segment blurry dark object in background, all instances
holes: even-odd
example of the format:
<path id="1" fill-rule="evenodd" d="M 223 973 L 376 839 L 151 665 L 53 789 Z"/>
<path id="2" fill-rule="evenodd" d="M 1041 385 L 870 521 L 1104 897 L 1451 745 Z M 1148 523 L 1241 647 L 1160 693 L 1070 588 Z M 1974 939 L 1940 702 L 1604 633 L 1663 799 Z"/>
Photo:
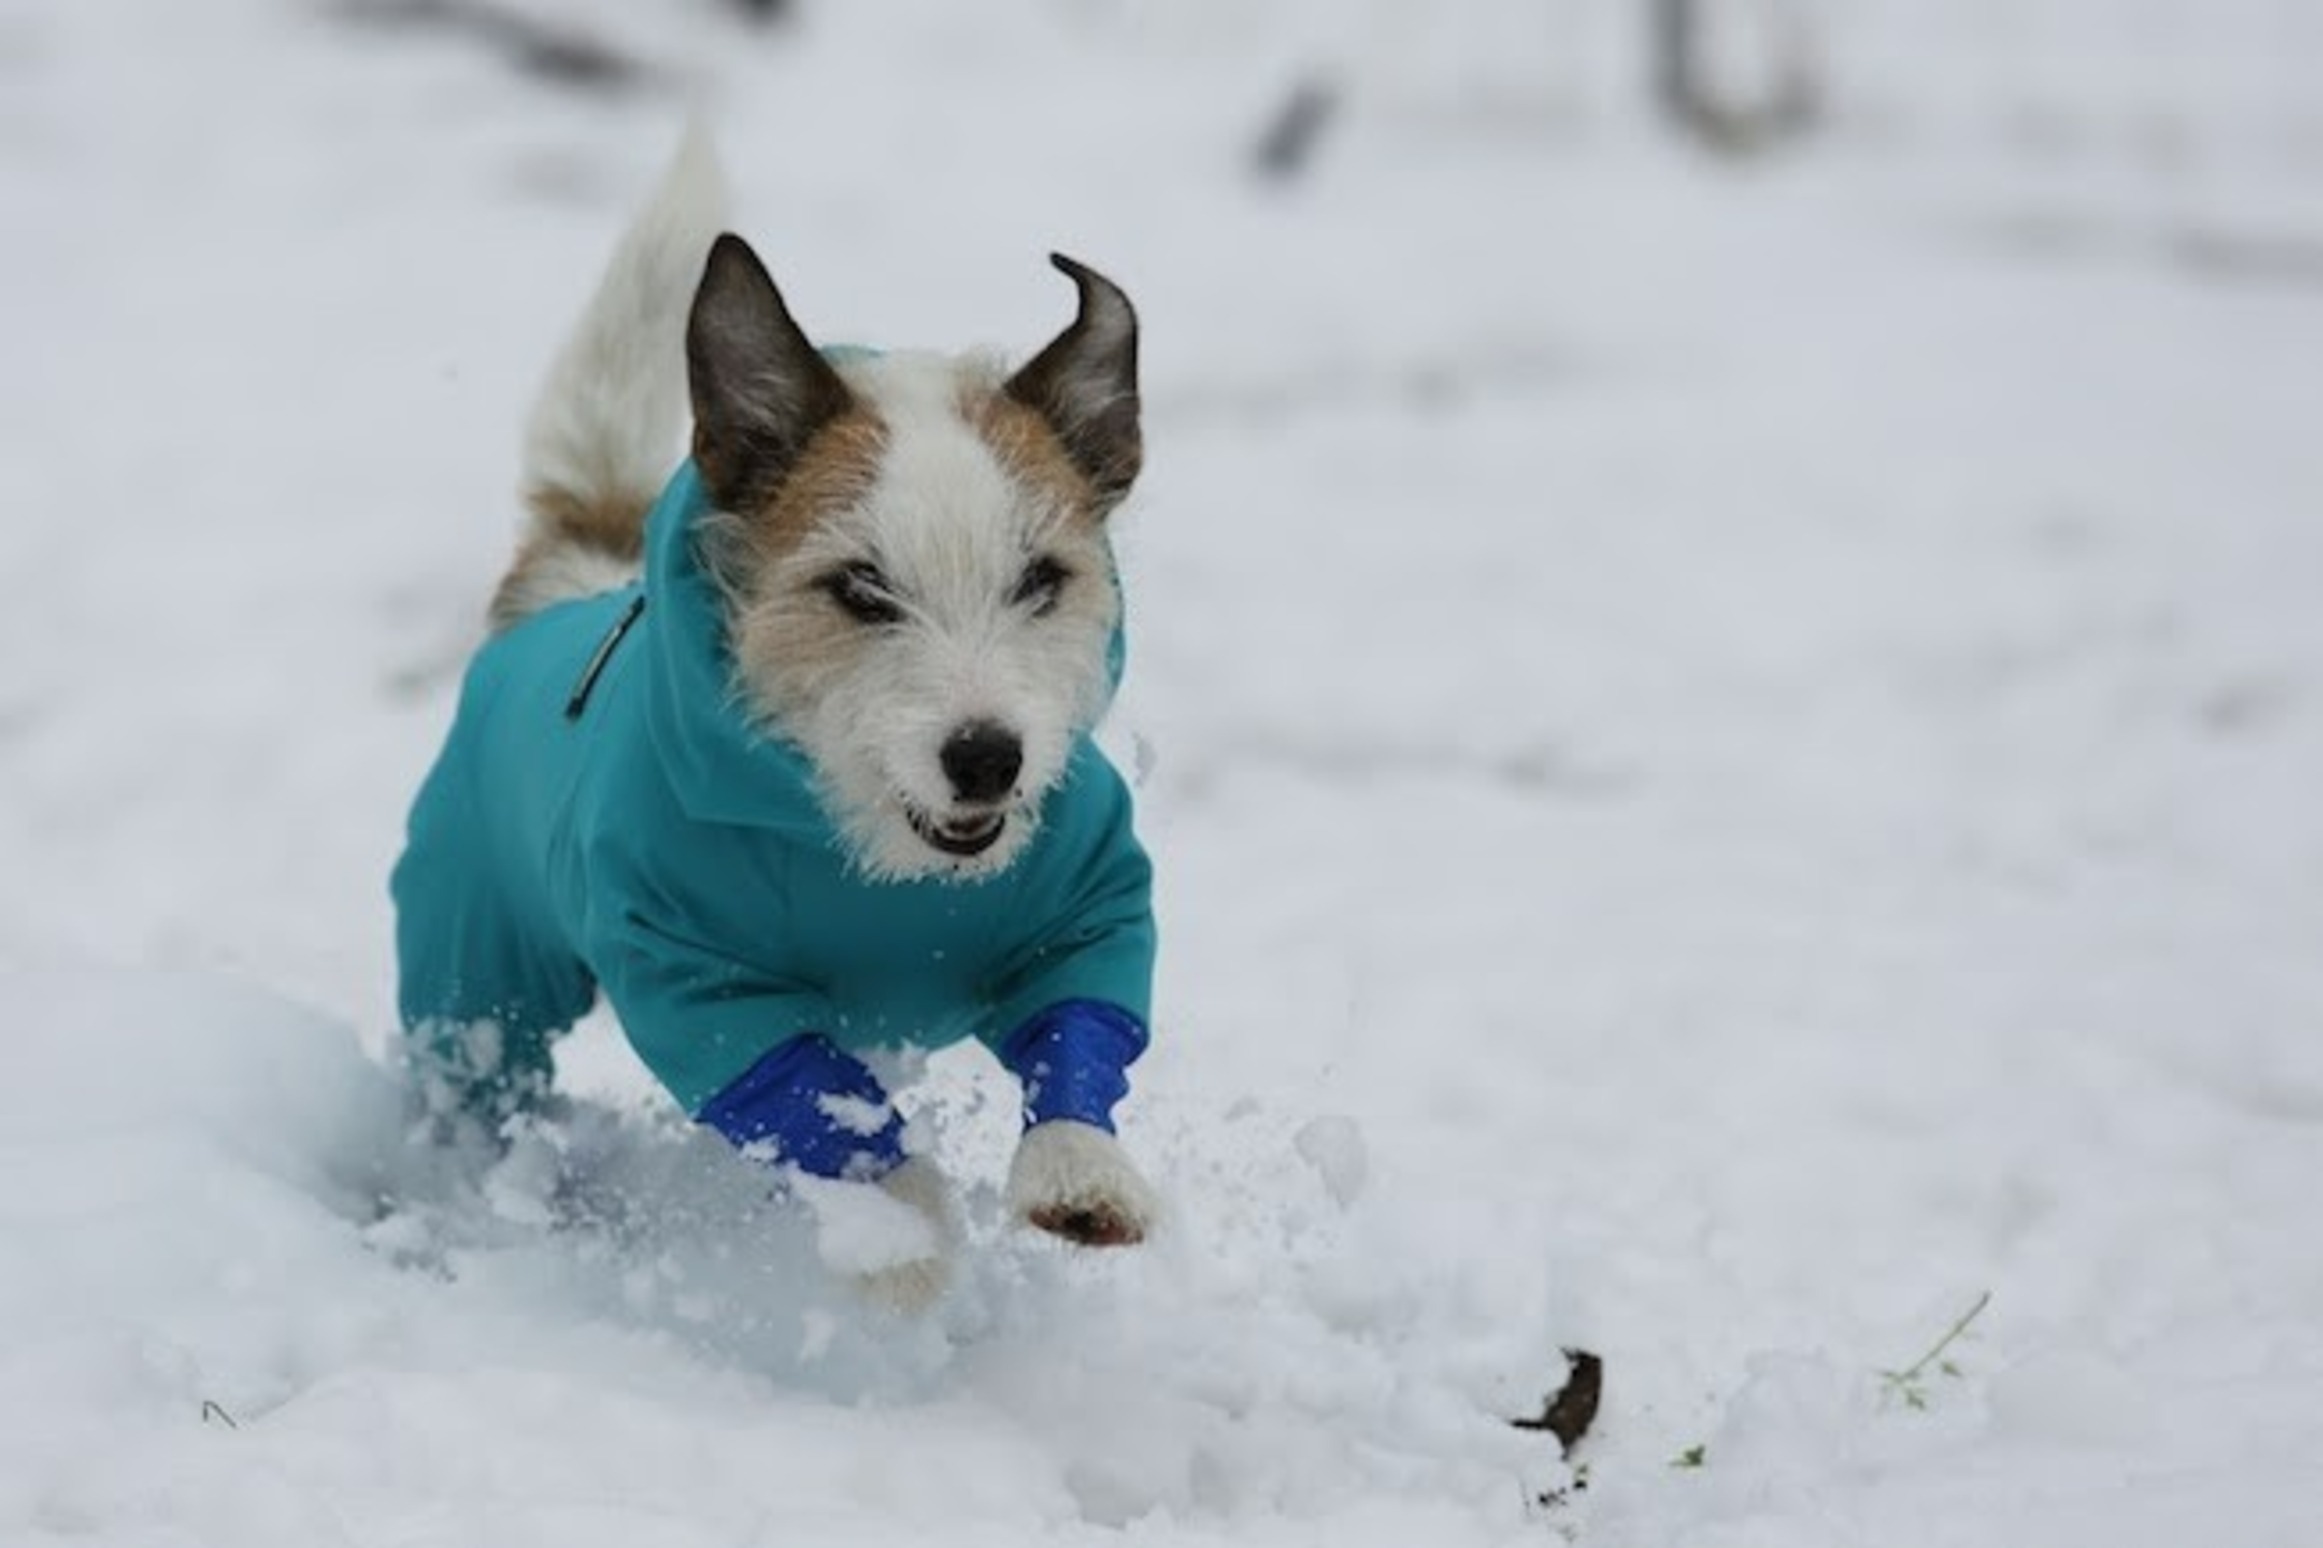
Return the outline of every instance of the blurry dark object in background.
<path id="1" fill-rule="evenodd" d="M 741 13 L 763 24 L 773 24 L 785 22 L 792 18 L 797 8 L 793 0 L 734 0 Z"/>
<path id="2" fill-rule="evenodd" d="M 464 33 L 505 54 L 520 71 L 560 85 L 609 92 L 628 91 L 649 83 L 657 72 L 645 62 L 583 32 L 485 0 L 340 0 L 339 12 L 358 22 L 398 26 L 433 26 Z"/>
<path id="3" fill-rule="evenodd" d="M 1817 120 L 1820 97 L 1808 27 L 1795 0 L 1648 0 L 1655 93 L 1659 106 L 1672 122 L 1710 149 L 1731 154 L 1757 153 L 1803 133 Z M 1731 36 L 1738 31 L 1755 45 L 1748 72 L 1733 68 L 1730 49 L 1713 50 L 1713 27 Z M 1734 76 L 1754 73 L 1758 79 L 1745 83 Z"/>
<path id="4" fill-rule="evenodd" d="M 1253 166 L 1260 176 L 1273 181 L 1291 181 L 1310 167 L 1323 133 L 1336 114 L 1341 96 L 1336 86 L 1319 75 L 1310 75 L 1297 82 L 1253 147 Z"/>
<path id="5" fill-rule="evenodd" d="M 2208 278 L 2231 282 L 2252 282 L 2323 287 L 2323 238 L 2306 237 L 2287 231 L 2234 230 L 2215 226 L 2189 225 L 2165 234 L 2164 240 L 2171 257 L 2184 268 Z"/>

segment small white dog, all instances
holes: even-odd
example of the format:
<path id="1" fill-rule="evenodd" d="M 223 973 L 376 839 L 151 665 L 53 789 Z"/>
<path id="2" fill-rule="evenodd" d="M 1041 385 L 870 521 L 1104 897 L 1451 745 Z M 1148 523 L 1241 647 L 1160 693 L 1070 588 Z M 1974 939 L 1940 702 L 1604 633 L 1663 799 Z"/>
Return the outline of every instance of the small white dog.
<path id="1" fill-rule="evenodd" d="M 1112 1137 L 1112 1110 L 1146 1041 L 1154 941 L 1148 864 L 1132 833 L 1127 788 L 1088 739 L 1119 672 L 1120 604 L 1106 523 L 1141 467 L 1135 311 L 1111 281 L 1060 256 L 1080 295 L 1075 322 L 1014 373 L 985 358 L 813 347 L 750 248 L 723 226 L 722 182 L 705 148 L 693 138 L 632 228 L 549 377 L 526 439 L 528 527 L 491 607 L 492 636 L 469 667 L 454 728 L 416 803 L 395 879 L 402 1008 L 413 1065 L 434 1108 L 496 1125 L 547 1090 L 551 1043 L 604 992 L 641 1057 L 691 1114 L 751 1152 L 814 1175 L 873 1183 L 922 1212 L 939 1248 L 883 1277 L 896 1299 L 920 1300 L 941 1284 L 941 1245 L 954 1237 L 947 1187 L 929 1159 L 904 1153 L 901 1119 L 861 1054 L 978 1036 L 1023 1083 L 1027 1125 L 1008 1179 L 1009 1205 L 1026 1222 L 1088 1246 L 1139 1242 L 1157 1216 L 1157 1199 Z M 674 456 L 690 395 L 693 455 Z"/>

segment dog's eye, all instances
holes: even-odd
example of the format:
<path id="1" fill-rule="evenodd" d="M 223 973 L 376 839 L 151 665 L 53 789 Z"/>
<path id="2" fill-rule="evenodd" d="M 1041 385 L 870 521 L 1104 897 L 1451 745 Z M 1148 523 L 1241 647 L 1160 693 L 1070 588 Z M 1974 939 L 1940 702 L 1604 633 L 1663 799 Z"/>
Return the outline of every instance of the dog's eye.
<path id="1" fill-rule="evenodd" d="M 1040 556 L 1030 562 L 1020 576 L 1010 595 L 1011 604 L 1032 604 L 1034 616 L 1045 616 L 1056 608 L 1061 591 L 1073 573 L 1065 565 L 1052 557 Z"/>
<path id="2" fill-rule="evenodd" d="M 843 610 L 858 622 L 868 625 L 881 625 L 900 622 L 905 615 L 882 573 L 869 562 L 857 562 L 843 566 L 822 579 L 821 586 Z"/>

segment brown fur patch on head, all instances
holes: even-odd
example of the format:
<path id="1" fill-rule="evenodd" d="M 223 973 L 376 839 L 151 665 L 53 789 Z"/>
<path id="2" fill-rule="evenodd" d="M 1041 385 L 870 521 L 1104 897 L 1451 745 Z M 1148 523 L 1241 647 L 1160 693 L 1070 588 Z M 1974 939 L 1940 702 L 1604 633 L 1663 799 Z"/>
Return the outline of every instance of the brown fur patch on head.
<path id="1" fill-rule="evenodd" d="M 1097 606 L 1105 613 L 1104 628 L 1111 629 L 1117 604 L 1111 547 L 1105 539 L 1105 520 L 1116 503 L 1085 474 L 1046 415 L 1011 396 L 1001 382 L 972 381 L 963 387 L 960 406 L 964 420 L 990 449 L 1003 471 L 1056 518 L 1043 545 L 1081 574 L 1101 578 L 1101 583 L 1076 589 L 1070 601 L 1074 608 Z"/>
<path id="2" fill-rule="evenodd" d="M 972 383 L 963 389 L 960 411 L 971 429 L 990 448 L 1003 471 L 1056 518 L 1043 542 L 1044 549 L 1089 580 L 1072 591 L 1067 606 L 1074 610 L 1096 608 L 1102 615 L 1102 630 L 1111 631 L 1118 613 L 1118 598 L 1111 547 L 1105 537 L 1105 519 L 1116 504 L 1086 475 L 1046 416 L 1009 395 L 1003 384 Z"/>
<path id="3" fill-rule="evenodd" d="M 819 690 L 822 678 L 854 642 L 854 626 L 835 608 L 808 603 L 809 576 L 793 573 L 799 550 L 818 528 L 862 502 L 876 481 L 888 440 L 887 426 L 860 402 L 819 428 L 764 504 L 752 511 L 722 511 L 714 514 L 707 554 L 728 600 L 729 641 L 747 703 L 760 718 L 773 718 L 786 702 Z"/>
<path id="4" fill-rule="evenodd" d="M 1070 456 L 1051 424 L 1041 413 L 1007 395 L 997 384 L 977 384 L 963 391 L 961 406 L 963 418 L 990 448 L 1003 469 L 1030 490 L 1053 501 L 1055 509 L 1080 525 L 1100 522 L 1107 508 L 1091 483 Z"/>
<path id="5" fill-rule="evenodd" d="M 823 520 L 860 502 L 874 484 L 887 442 L 887 428 L 870 409 L 857 404 L 819 428 L 768 498 L 755 510 L 720 512 L 713 550 L 715 562 L 728 589 L 747 599 L 762 590 L 758 582 L 776 570 Z"/>

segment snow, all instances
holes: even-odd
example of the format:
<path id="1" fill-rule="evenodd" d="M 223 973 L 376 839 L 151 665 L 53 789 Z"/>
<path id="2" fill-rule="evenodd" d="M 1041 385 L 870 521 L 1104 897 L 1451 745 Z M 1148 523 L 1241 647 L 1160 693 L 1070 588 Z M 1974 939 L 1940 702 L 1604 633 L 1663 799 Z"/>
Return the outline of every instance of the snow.
<path id="1" fill-rule="evenodd" d="M 2323 440 L 2312 427 L 2323 332 L 2323 34 L 2279 6 L 1876 3 L 1831 12 L 1832 119 L 1799 154 L 1732 164 L 1681 153 L 1634 116 L 1624 6 L 1394 6 L 813 3 L 800 33 L 760 35 L 711 5 L 548 4 L 644 57 L 653 83 L 613 97 L 528 80 L 477 40 L 267 0 L 0 10 L 0 177 L 10 218 L 0 409 L 0 1005 L 0 1541 L 144 1544 L 1045 1543 L 2141 1544 L 2304 1542 L 2323 1432 L 2323 802 Z M 1123 1126 L 1170 1205 L 1148 1248 L 1091 1258 L 1002 1223 L 1013 1097 L 972 1051 L 939 1057 L 904 1106 L 967 1193 L 959 1283 L 926 1319 L 866 1305 L 845 1275 L 895 1248 L 880 1209 L 790 1196 L 667 1111 L 602 1021 L 568 1050 L 571 1109 L 499 1160 L 409 1149 L 382 1051 L 393 1007 L 385 871 L 514 524 L 514 448 L 552 347 L 697 99 L 717 124 L 744 222 L 811 331 L 883 343 L 1035 345 L 1068 316 L 1052 247 L 1120 278 L 1145 314 L 1150 474 L 1126 518 L 1133 668 L 1113 730 L 1163 886 L 1163 1015 Z M 1350 93 L 1306 179 L 1262 186 L 1242 158 L 1291 81 L 1321 68 Z M 1534 1416 L 1572 1346 L 1605 1357 L 1605 1407 L 1571 1474 Z M 1904 1400 L 1895 1381 L 1986 1290 L 1992 1301 Z"/>

